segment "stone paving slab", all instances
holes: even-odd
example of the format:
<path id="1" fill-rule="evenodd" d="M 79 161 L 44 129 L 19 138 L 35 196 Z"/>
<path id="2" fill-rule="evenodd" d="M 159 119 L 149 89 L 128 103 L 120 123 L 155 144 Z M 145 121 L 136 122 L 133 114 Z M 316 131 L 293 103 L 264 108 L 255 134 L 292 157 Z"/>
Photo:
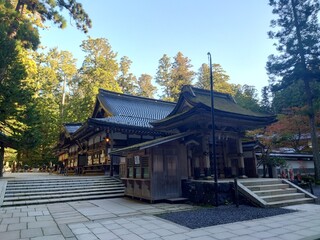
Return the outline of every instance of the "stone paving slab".
<path id="1" fill-rule="evenodd" d="M 155 204 L 152 205 L 124 199 L 117 204 L 111 198 L 108 201 L 104 201 L 104 208 L 102 211 L 112 213 L 114 217 L 92 221 L 87 217 L 93 215 L 88 211 L 84 211 L 91 207 L 96 211 L 98 206 L 101 205 L 101 201 L 80 202 L 48 205 L 40 206 L 37 208 L 8 208 L 1 211 L 0 215 L 12 216 L 1 220 L 0 226 L 4 231 L 0 232 L 0 239 L 36 239 L 51 240 L 68 239 L 72 240 L 77 239 L 106 239 L 113 240 L 117 239 L 144 240 L 152 239 L 171 240 L 199 239 L 203 240 L 210 239 L 278 239 L 282 240 L 289 239 L 313 239 L 317 236 L 320 236 L 320 206 L 311 204 L 287 207 L 299 211 L 292 214 L 287 214 L 279 216 L 221 225 L 202 228 L 193 230 L 176 224 L 152 215 L 146 215 L 143 210 L 153 208 L 161 209 L 164 211 L 168 211 L 172 209 L 169 205 L 167 209 L 163 204 L 159 205 Z M 56 223 L 62 218 L 66 216 L 62 212 L 68 209 L 68 214 L 81 215 L 81 219 L 74 219 L 74 223 L 64 224 L 60 224 Z M 125 204 L 132 211 L 138 204 L 142 205 L 135 209 L 135 216 L 120 217 L 118 208 Z M 19 212 L 24 210 L 30 215 L 38 215 L 40 216 L 20 217 L 14 217 L 8 213 Z M 297 220 L 290 223 L 290 219 L 300 219 L 304 219 L 303 224 L 297 225 Z M 190 209 L 190 206 L 181 204 L 178 209 Z M 114 207 L 107 210 L 106 207 L 109 202 Z M 75 203 L 80 210 L 75 209 Z M 42 220 L 41 217 L 49 217 Z"/>
<path id="2" fill-rule="evenodd" d="M 0 208 L 0 240 L 20 239 L 49 240 L 56 240 L 65 239 L 72 240 L 83 239 L 88 240 L 92 239 L 123 240 L 184 240 L 188 239 L 199 240 L 235 239 L 239 240 L 268 239 L 292 240 L 297 239 L 309 240 L 320 238 L 320 205 L 307 204 L 292 206 L 286 208 L 298 210 L 297 212 L 265 218 L 195 229 L 188 228 L 157 217 L 153 214 L 175 211 L 194 209 L 195 207 L 185 204 L 150 204 L 126 198 L 118 198 L 116 199 L 108 199 L 62 203 L 56 203 L 44 205 Z"/>

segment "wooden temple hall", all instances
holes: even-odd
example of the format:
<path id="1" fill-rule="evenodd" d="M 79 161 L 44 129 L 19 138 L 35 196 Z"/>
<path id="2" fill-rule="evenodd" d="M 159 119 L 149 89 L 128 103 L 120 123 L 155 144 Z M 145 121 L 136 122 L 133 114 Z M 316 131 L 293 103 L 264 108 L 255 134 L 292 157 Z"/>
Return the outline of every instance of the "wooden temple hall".
<path id="1" fill-rule="evenodd" d="M 64 171 L 68 173 L 82 174 L 99 173 L 119 177 L 126 186 L 125 194 L 131 196 L 152 201 L 171 198 L 181 197 L 181 181 L 185 179 L 199 179 L 211 176 L 210 167 L 210 157 L 212 146 L 211 106 L 210 91 L 184 85 L 177 103 L 168 102 L 112 92 L 100 89 L 92 116 L 83 124 L 65 124 L 63 133 L 61 134 L 59 148 L 59 160 L 64 166 Z M 218 172 L 218 178 L 228 178 L 236 176 L 247 177 L 257 177 L 256 159 L 252 158 L 245 158 L 243 154 L 242 139 L 246 130 L 263 127 L 275 121 L 275 116 L 252 112 L 239 106 L 230 95 L 221 93 L 215 91 L 214 96 L 215 120 L 215 143 Z"/>

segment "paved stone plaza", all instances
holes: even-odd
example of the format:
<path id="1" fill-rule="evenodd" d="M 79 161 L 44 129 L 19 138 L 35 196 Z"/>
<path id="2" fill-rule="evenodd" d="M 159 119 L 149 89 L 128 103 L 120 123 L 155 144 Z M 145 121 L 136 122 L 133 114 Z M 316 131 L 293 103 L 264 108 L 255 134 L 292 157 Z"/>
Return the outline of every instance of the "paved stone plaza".
<path id="1" fill-rule="evenodd" d="M 96 239 L 104 239 L 111 240 L 115 239 L 132 240 L 156 239 L 170 240 L 199 239 L 242 239 L 246 240 L 255 239 L 320 239 L 320 205 L 308 204 L 292 206 L 287 208 L 300 210 L 298 212 L 260 219 L 208 227 L 193 230 L 159 218 L 155 214 L 173 211 L 185 210 L 195 208 L 186 204 L 150 204 L 126 198 L 115 198 L 117 199 L 94 200 L 88 201 L 14 207 L 0 208 L 0 240 L 19 239 L 42 239 L 46 240 L 73 239 L 81 239 L 85 240 Z M 5 177 L 1 182 L 6 181 Z"/>

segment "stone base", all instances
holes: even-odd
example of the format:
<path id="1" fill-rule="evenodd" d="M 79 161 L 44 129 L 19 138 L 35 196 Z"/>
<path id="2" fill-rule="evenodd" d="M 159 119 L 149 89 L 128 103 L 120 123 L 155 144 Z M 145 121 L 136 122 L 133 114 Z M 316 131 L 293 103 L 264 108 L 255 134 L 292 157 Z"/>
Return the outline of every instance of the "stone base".
<path id="1" fill-rule="evenodd" d="M 238 168 L 238 176 L 242 176 L 245 175 L 245 169 L 243 168 Z"/>

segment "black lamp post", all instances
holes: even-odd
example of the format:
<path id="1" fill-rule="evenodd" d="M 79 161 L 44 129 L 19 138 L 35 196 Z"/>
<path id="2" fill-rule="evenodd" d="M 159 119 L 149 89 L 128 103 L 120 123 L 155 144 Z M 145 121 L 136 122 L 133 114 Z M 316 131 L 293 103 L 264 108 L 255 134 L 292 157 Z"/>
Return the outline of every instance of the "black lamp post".
<path id="1" fill-rule="evenodd" d="M 218 181 L 217 164 L 215 144 L 215 129 L 214 110 L 214 98 L 213 83 L 212 64 L 211 54 L 209 51 L 207 54 L 209 59 L 210 73 L 210 82 L 211 102 L 211 115 L 212 135 L 212 153 L 210 156 L 210 170 L 214 175 L 215 194 L 215 203 L 217 207 L 218 205 Z"/>

